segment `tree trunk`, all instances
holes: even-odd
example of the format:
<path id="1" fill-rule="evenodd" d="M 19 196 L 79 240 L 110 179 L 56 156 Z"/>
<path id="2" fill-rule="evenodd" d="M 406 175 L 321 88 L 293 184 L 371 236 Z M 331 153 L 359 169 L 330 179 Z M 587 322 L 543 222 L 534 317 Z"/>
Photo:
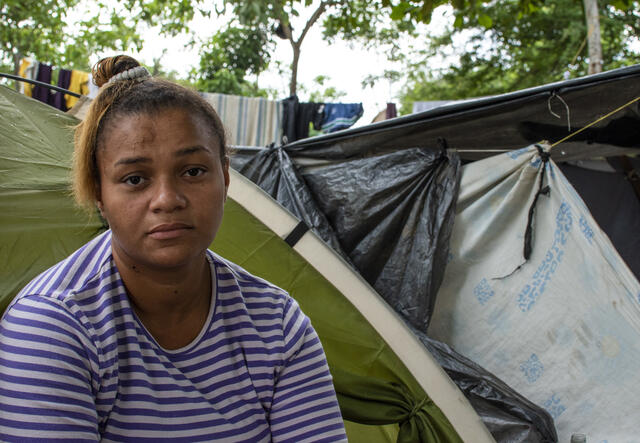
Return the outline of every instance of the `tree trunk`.
<path id="1" fill-rule="evenodd" d="M 292 44 L 293 54 L 293 58 L 291 66 L 290 92 L 290 96 L 296 95 L 297 91 L 297 76 L 298 66 L 300 55 L 300 45 L 296 44 Z"/>
<path id="2" fill-rule="evenodd" d="M 317 21 L 321 15 L 325 12 L 326 7 L 333 2 L 327 1 L 322 1 L 306 23 L 297 41 L 293 38 L 291 26 L 287 19 L 283 18 L 280 19 L 280 24 L 285 35 L 291 45 L 293 52 L 293 60 L 291 66 L 290 95 L 296 95 L 297 89 L 297 74 L 302 42 L 310 29 Z"/>
<path id="3" fill-rule="evenodd" d="M 597 0 L 583 0 L 584 6 L 587 29 L 588 50 L 589 56 L 589 64 L 588 73 L 591 74 L 602 72 L 603 65 L 600 27 L 598 5 Z"/>

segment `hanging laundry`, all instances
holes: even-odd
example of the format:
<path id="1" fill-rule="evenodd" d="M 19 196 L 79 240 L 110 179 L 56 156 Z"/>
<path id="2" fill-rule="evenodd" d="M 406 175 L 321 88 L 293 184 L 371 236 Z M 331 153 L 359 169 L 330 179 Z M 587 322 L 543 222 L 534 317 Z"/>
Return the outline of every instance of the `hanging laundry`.
<path id="1" fill-rule="evenodd" d="M 387 103 L 387 104 L 386 108 L 378 113 L 374 118 L 371 123 L 373 123 L 386 120 L 388 119 L 397 117 L 397 109 L 395 103 Z"/>
<path id="2" fill-rule="evenodd" d="M 387 103 L 386 114 L 386 119 L 389 119 L 397 117 L 397 111 L 396 104 L 394 103 Z"/>
<path id="3" fill-rule="evenodd" d="M 321 128 L 323 132 L 328 133 L 351 127 L 362 115 L 364 111 L 362 103 L 351 103 L 347 104 L 339 103 L 326 103 L 324 109 L 324 117 Z"/>
<path id="4" fill-rule="evenodd" d="M 90 73 L 76 70 L 72 70 L 70 82 L 68 90 L 82 95 L 88 95 L 89 91 L 89 87 L 88 82 L 89 74 Z M 77 102 L 78 98 L 69 95 L 65 95 L 66 101 L 66 105 L 68 109 L 72 108 Z"/>
<path id="5" fill-rule="evenodd" d="M 321 130 L 324 117 L 324 103 L 304 102 L 300 103 L 297 96 L 294 95 L 282 101 L 283 105 L 283 131 L 285 138 L 283 140 L 285 144 L 309 137 L 310 124 L 313 124 L 313 128 L 317 130 Z"/>
<path id="6" fill-rule="evenodd" d="M 50 104 L 51 89 L 45 86 L 35 85 L 32 92 L 32 97 L 44 103 Z M 44 63 L 40 63 L 38 68 L 38 72 L 36 80 L 43 83 L 47 84 L 51 84 L 52 72 L 51 66 Z"/>
<path id="7" fill-rule="evenodd" d="M 280 141 L 283 103 L 258 97 L 245 97 L 215 93 L 201 93 L 202 97 L 211 104 L 219 115 L 227 132 L 229 138 L 228 143 L 232 145 L 243 146 L 266 146 Z"/>
<path id="8" fill-rule="evenodd" d="M 24 78 L 32 80 L 36 80 L 38 72 L 39 63 L 26 58 L 21 59 L 21 65 L 19 69 L 19 75 Z M 25 82 L 20 82 L 20 92 L 30 97 L 32 96 L 33 86 L 32 84 Z"/>
<path id="9" fill-rule="evenodd" d="M 303 103 L 300 103 L 298 114 L 298 118 L 296 120 L 296 129 L 299 136 L 298 139 L 309 137 L 310 124 L 313 124 L 313 128 L 316 130 L 321 130 L 323 119 L 324 121 L 324 109 L 325 105 L 322 103 L 316 103 L 307 102 Z"/>
<path id="10" fill-rule="evenodd" d="M 297 138 L 296 121 L 296 117 L 299 111 L 299 103 L 298 98 L 295 94 L 286 99 L 282 100 L 283 112 L 282 128 L 283 134 L 283 144 L 291 143 L 299 138 Z"/>
<path id="11" fill-rule="evenodd" d="M 57 86 L 68 90 L 69 88 L 71 77 L 72 71 L 64 69 L 59 69 L 58 80 Z M 66 102 L 64 93 L 58 91 L 50 93 L 53 98 L 51 104 L 58 109 L 65 111 L 67 110 Z"/>

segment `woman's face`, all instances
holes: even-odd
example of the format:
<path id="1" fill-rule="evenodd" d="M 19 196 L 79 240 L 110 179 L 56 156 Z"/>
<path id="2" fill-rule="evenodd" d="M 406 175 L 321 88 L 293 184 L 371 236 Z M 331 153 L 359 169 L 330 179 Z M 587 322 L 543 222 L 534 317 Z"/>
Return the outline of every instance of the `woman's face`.
<path id="1" fill-rule="evenodd" d="M 151 115 L 143 114 L 120 116 L 108 123 L 97 152 L 97 161 L 100 177 L 99 209 L 108 222 L 113 234 L 112 247 L 114 257 L 122 264 L 138 271 L 179 269 L 189 266 L 204 258 L 205 250 L 213 240 L 220 225 L 229 182 L 228 161 L 221 162 L 219 143 L 201 119 L 185 110 L 176 108 L 160 111 Z"/>

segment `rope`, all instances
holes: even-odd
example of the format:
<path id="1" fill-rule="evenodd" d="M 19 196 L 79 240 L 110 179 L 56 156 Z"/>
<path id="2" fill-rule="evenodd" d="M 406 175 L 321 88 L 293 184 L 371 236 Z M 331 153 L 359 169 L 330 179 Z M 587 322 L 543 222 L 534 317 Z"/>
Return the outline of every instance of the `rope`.
<path id="1" fill-rule="evenodd" d="M 627 107 L 640 100 L 640 96 L 639 96 L 614 110 L 603 116 L 599 118 L 593 122 L 572 133 L 558 141 L 554 143 L 550 146 L 549 150 L 571 138 L 590 127 L 594 125 L 616 113 Z"/>

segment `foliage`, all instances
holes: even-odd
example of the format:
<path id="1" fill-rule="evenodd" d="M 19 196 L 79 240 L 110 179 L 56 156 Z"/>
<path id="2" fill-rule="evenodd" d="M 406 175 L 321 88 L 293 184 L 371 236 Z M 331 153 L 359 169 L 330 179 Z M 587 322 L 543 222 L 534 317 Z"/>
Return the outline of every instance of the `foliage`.
<path id="1" fill-rule="evenodd" d="M 197 87 L 204 91 L 224 93 L 238 95 L 255 95 L 266 96 L 266 91 L 260 91 L 256 84 L 246 79 L 247 75 L 253 75 L 257 76 L 267 68 L 270 60 L 270 52 L 273 46 L 272 42 L 267 34 L 259 28 L 239 27 L 230 27 L 217 33 L 206 42 L 202 47 L 199 69 L 191 74 L 196 80 Z"/>
<path id="2" fill-rule="evenodd" d="M 302 92 L 308 93 L 308 97 L 305 101 L 316 103 L 338 102 L 343 97 L 347 95 L 346 91 L 339 90 L 335 87 L 329 85 L 330 77 L 323 75 L 319 75 L 314 78 L 312 88 L 308 89 L 302 85 L 300 89 L 304 91 Z"/>
<path id="3" fill-rule="evenodd" d="M 427 50 L 422 53 L 423 61 L 407 68 L 413 73 L 401 97 L 401 113 L 410 112 L 412 101 L 449 100 L 497 94 L 562 80 L 567 72 L 572 76 L 586 75 L 587 71 L 585 40 L 587 33 L 581 1 L 571 0 L 548 0 L 545 5 L 526 15 L 519 16 L 520 4 L 514 0 L 504 0 L 499 3 L 482 6 L 478 13 L 492 17 L 492 26 L 487 30 L 478 19 L 467 15 L 459 27 L 449 27 L 443 35 L 430 37 L 427 42 Z M 624 11 L 607 4 L 601 8 L 601 23 L 604 66 L 609 69 L 633 63 L 638 57 L 628 46 L 629 36 L 636 35 L 640 24 L 640 8 L 637 2 Z M 429 60 L 438 55 L 443 56 L 462 33 L 466 36 L 464 45 L 456 62 L 441 74 L 424 68 Z"/>
<path id="4" fill-rule="evenodd" d="M 297 72 L 302 44 L 308 32 L 319 24 L 323 31 L 323 39 L 329 43 L 337 38 L 341 38 L 357 42 L 365 46 L 378 48 L 382 45 L 388 45 L 384 49 L 390 58 L 398 57 L 399 49 L 396 43 L 400 34 L 413 31 L 413 21 L 409 18 L 399 18 L 393 21 L 389 17 L 392 8 L 383 0 L 268 0 L 225 0 L 225 7 L 230 9 L 242 24 L 252 27 L 257 27 L 276 34 L 289 42 L 292 49 L 290 95 L 296 94 L 297 86 Z M 301 17 L 303 10 L 306 14 L 305 19 Z"/>
<path id="5" fill-rule="evenodd" d="M 94 54 L 105 50 L 124 51 L 133 48 L 141 50 L 142 41 L 137 31 L 139 24 L 144 23 L 160 26 L 165 34 L 174 35 L 182 30 L 189 19 L 193 17 L 194 7 L 189 0 L 119 0 L 115 2 L 88 2 L 84 0 L 4 0 L 0 5 L 0 62 L 13 64 L 14 72 L 18 69 L 20 58 L 27 56 L 55 65 L 71 69 L 88 69 L 90 57 Z M 72 20 L 72 16 L 80 14 L 87 8 L 86 19 Z"/>

